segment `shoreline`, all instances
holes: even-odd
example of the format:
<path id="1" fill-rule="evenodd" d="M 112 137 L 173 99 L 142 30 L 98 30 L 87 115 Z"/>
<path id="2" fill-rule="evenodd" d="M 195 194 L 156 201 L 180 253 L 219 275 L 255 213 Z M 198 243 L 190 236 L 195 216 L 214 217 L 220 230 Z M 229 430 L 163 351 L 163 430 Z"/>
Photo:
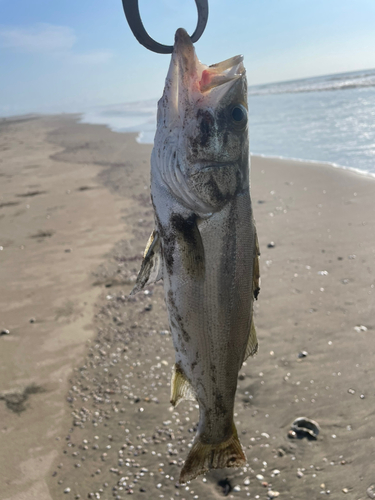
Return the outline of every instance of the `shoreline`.
<path id="1" fill-rule="evenodd" d="M 375 403 L 370 373 L 375 352 L 374 289 L 375 223 L 372 216 L 375 208 L 374 185 L 353 172 L 304 162 L 256 156 L 252 158 L 251 192 L 261 251 L 261 294 L 254 307 L 260 350 L 257 358 L 249 359 L 241 371 L 235 406 L 237 428 L 248 458 L 247 468 L 215 471 L 190 483 L 188 491 L 174 485 L 193 435 L 197 416 L 195 404 L 183 403 L 172 412 L 169 403 L 170 371 L 174 360 L 161 283 L 146 288 L 148 292 L 128 297 L 140 264 L 142 252 L 153 226 L 153 213 L 149 197 L 149 157 L 152 145 L 137 144 L 134 134 L 114 133 L 106 126 L 77 123 L 77 115 L 62 115 L 15 123 L 5 134 L 0 125 L 0 146 L 4 152 L 0 168 L 2 183 L 0 222 L 4 260 L 1 329 L 14 322 L 9 336 L 0 336 L 2 373 L 0 394 L 38 382 L 46 391 L 32 394 L 25 402 L 26 409 L 16 416 L 0 398 L 3 448 L 0 482 L 5 485 L 1 499 L 14 500 L 37 497 L 44 500 L 88 497 L 110 499 L 114 490 L 119 497 L 132 491 L 138 499 L 154 496 L 219 499 L 229 487 L 229 498 L 265 496 L 270 488 L 289 498 L 319 497 L 322 489 L 338 497 L 346 487 L 356 498 L 364 496 L 373 479 L 372 415 Z M 291 440 L 287 437 L 291 422 L 302 414 L 318 421 L 322 429 L 318 441 Z M 54 229 L 53 235 L 42 238 L 39 232 Z M 89 299 L 86 313 L 81 317 L 85 296 Z M 39 302 L 35 297 L 47 285 Z M 255 476 L 263 475 L 266 488 Z M 297 356 L 302 350 L 309 354 L 303 358 Z M 33 287 L 23 290 L 29 279 Z"/>
<path id="2" fill-rule="evenodd" d="M 303 163 L 321 165 L 325 165 L 340 169 L 352 171 L 361 175 L 371 178 L 375 178 L 375 172 L 372 172 L 355 168 L 357 167 L 346 166 L 333 162 L 322 160 L 315 160 L 293 157 L 287 157 L 279 155 L 272 155 L 256 153 L 250 153 L 251 158 L 255 158 L 258 157 L 268 159 L 275 159 L 298 162 Z M 143 142 L 141 139 L 144 132 L 142 131 L 124 131 L 119 128 L 114 127 L 107 123 L 99 123 L 88 121 L 82 121 L 82 117 L 84 117 L 85 113 L 81 113 L 81 118 L 79 123 L 93 124 L 93 125 L 97 124 L 104 125 L 112 131 L 116 133 L 127 134 L 136 134 L 136 142 L 141 145 L 151 145 L 154 143 L 148 142 Z"/>
<path id="3" fill-rule="evenodd" d="M 334 168 L 341 170 L 346 170 L 360 175 L 366 177 L 370 179 L 375 179 L 375 173 L 363 170 L 353 167 L 349 167 L 338 164 L 333 162 L 313 160 L 308 160 L 299 158 L 278 156 L 258 154 L 251 154 L 251 158 L 255 158 L 260 157 L 258 158 L 281 160 L 292 162 L 296 162 L 304 164 L 310 164 L 318 166 L 326 166 Z"/>
<path id="4" fill-rule="evenodd" d="M 34 113 L 6 116 L 8 117 L 0 117 L 0 126 L 2 122 L 10 123 L 15 120 L 23 120 L 32 119 L 33 117 L 56 116 L 77 116 L 77 124 L 82 124 L 103 126 L 107 128 L 112 132 L 122 134 L 126 134 L 135 135 L 135 141 L 141 145 L 152 146 L 153 143 L 149 142 L 142 142 L 141 137 L 144 132 L 142 131 L 124 131 L 109 124 L 104 122 L 84 121 L 83 122 L 86 112 L 78 112 L 74 113 L 57 113 L 45 114 Z M 375 178 L 375 172 L 371 172 L 367 170 L 363 170 L 352 166 L 346 166 L 333 162 L 322 160 L 317 160 L 307 159 L 289 156 L 273 155 L 250 152 L 251 158 L 260 158 L 290 161 L 309 164 L 324 165 L 339 169 L 347 170 L 369 178 Z"/>

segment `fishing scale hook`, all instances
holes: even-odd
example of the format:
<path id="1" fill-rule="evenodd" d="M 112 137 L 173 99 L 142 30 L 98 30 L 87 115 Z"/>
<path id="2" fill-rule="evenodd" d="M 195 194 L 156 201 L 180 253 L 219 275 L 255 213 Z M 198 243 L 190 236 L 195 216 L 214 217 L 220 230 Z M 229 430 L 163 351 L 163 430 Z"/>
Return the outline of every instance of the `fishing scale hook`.
<path id="1" fill-rule="evenodd" d="M 139 11 L 138 0 L 122 0 L 124 12 L 128 23 L 135 37 L 141 45 L 156 53 L 169 54 L 173 52 L 173 45 L 164 45 L 157 42 L 148 34 L 142 22 Z M 199 40 L 205 29 L 208 18 L 208 0 L 195 0 L 198 13 L 198 17 L 197 26 L 194 32 L 190 37 L 192 42 L 194 43 Z"/>

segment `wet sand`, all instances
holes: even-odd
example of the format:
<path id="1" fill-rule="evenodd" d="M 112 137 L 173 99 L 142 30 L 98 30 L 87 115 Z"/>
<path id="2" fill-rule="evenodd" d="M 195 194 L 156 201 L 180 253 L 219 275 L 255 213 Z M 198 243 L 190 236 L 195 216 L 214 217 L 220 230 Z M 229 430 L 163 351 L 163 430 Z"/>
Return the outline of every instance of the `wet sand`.
<path id="1" fill-rule="evenodd" d="M 10 331 L 0 336 L 0 499 L 122 498 L 131 493 L 137 498 L 270 498 L 274 492 L 287 499 L 319 498 L 329 493 L 331 498 L 366 499 L 373 493 L 365 491 L 375 482 L 375 393 L 372 376 L 375 347 L 374 259 L 375 255 L 375 179 L 322 164 L 253 157 L 251 177 L 253 206 L 261 248 L 261 293 L 255 309 L 260 354 L 246 362 L 239 376 L 235 421 L 249 461 L 245 469 L 214 471 L 182 487 L 175 483 L 196 429 L 197 406 L 184 401 L 173 411 L 169 403 L 170 375 L 174 356 L 160 282 L 134 297 L 129 297 L 153 223 L 153 213 L 149 198 L 149 158 L 152 146 L 136 144 L 134 134 L 116 134 L 101 126 L 77 124 L 73 115 L 0 121 L 0 329 Z M 288 438 L 291 422 L 302 415 L 316 420 L 322 428 L 317 440 Z"/>

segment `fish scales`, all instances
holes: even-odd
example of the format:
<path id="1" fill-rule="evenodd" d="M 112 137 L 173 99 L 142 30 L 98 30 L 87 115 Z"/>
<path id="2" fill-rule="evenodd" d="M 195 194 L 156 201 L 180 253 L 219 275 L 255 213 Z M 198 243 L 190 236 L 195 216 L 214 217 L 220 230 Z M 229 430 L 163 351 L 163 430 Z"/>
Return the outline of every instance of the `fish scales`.
<path id="1" fill-rule="evenodd" d="M 176 358 L 171 385 L 171 403 L 177 405 L 182 399 L 195 400 L 199 403 L 199 420 L 197 434 L 180 475 L 180 482 L 185 482 L 210 469 L 244 465 L 246 461 L 233 420 L 234 404 L 238 375 L 244 359 L 257 351 L 257 341 L 253 321 L 253 301 L 259 290 L 258 246 L 249 190 L 249 161 L 247 111 L 247 83 L 241 55 L 209 67 L 199 63 L 189 36 L 180 28 L 176 34 L 175 45 L 163 95 L 158 106 L 158 124 L 151 160 L 151 192 L 155 215 L 155 228 L 147 245 L 141 269 L 133 293 L 162 278 Z"/>

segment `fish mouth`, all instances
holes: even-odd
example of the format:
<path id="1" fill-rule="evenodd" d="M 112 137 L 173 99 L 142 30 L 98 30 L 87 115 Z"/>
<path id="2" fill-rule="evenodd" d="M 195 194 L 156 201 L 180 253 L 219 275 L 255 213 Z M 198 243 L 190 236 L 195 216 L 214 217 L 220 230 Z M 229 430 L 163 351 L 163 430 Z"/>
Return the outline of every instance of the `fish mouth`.
<path id="1" fill-rule="evenodd" d="M 199 61 L 189 35 L 182 27 L 176 31 L 174 47 L 162 99 L 159 101 L 158 112 L 158 119 L 159 129 L 172 129 L 185 123 L 185 117 L 193 118 L 197 107 L 210 107 L 215 108 L 234 83 L 245 76 L 245 69 L 243 65 L 243 55 L 236 56 L 219 63 L 208 66 Z"/>
<path id="2" fill-rule="evenodd" d="M 184 85 L 193 90 L 198 91 L 202 94 L 205 94 L 216 88 L 241 78 L 245 73 L 242 55 L 237 55 L 224 61 L 208 66 L 200 62 L 196 55 L 194 47 L 188 34 L 183 28 L 179 28 L 176 32 L 172 60 L 178 68 L 178 74 Z"/>
<path id="3" fill-rule="evenodd" d="M 238 55 L 216 64 L 210 66 L 202 72 L 200 83 L 200 89 L 202 93 L 209 91 L 217 87 L 236 80 L 240 78 L 246 73 L 243 64 L 243 55 Z"/>

